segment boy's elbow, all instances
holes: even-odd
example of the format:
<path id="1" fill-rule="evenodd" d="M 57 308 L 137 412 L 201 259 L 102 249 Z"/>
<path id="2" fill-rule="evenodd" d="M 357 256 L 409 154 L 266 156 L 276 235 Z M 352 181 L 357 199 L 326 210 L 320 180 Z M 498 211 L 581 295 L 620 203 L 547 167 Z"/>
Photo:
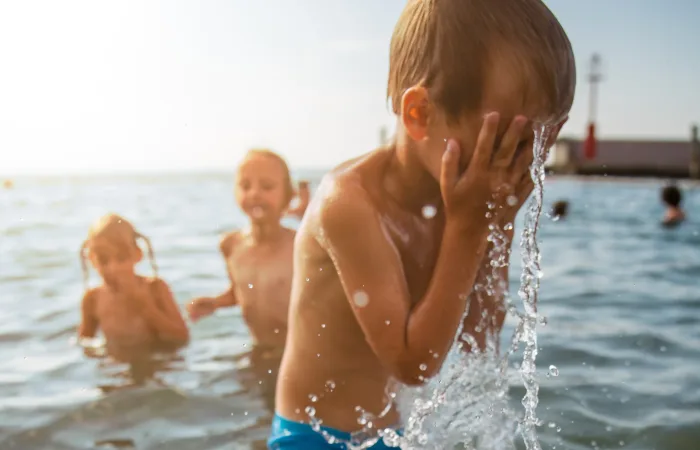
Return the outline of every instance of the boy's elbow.
<path id="1" fill-rule="evenodd" d="M 413 361 L 406 361 L 396 364 L 395 368 L 393 371 L 396 378 L 402 383 L 409 386 L 421 386 L 428 382 L 429 379 L 436 375 L 439 371 L 439 365 L 429 363 L 428 361 Z"/>

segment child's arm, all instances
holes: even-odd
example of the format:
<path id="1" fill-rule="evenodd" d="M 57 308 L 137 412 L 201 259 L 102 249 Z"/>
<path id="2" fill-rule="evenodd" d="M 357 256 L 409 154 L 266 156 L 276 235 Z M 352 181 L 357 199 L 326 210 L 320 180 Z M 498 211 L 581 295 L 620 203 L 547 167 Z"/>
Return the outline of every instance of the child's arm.
<path id="1" fill-rule="evenodd" d="M 514 236 L 514 223 L 518 212 L 529 197 L 534 187 L 530 173 L 525 172 L 515 188 L 515 194 L 518 200 L 514 205 L 506 204 L 503 209 L 502 216 L 500 220 L 500 228 L 505 240 L 503 246 L 506 253 L 507 265 L 496 270 L 497 278 L 491 280 L 491 295 L 483 289 L 471 292 L 468 304 L 468 314 L 464 317 L 462 335 L 458 338 L 463 344 L 463 350 L 472 351 L 472 345 L 476 344 L 481 351 L 485 350 L 487 334 L 499 334 L 505 319 L 506 313 L 505 299 L 508 293 L 509 285 L 510 252 Z M 475 284 L 486 286 L 488 277 L 494 272 L 488 254 L 495 244 L 489 243 L 483 263 Z M 465 333 L 474 339 L 464 339 Z M 524 151 L 533 151 L 528 146 Z"/>
<path id="2" fill-rule="evenodd" d="M 162 279 L 153 279 L 151 287 L 151 291 L 153 294 L 153 301 L 146 301 L 144 307 L 145 315 L 148 322 L 155 330 L 158 336 L 161 340 L 184 345 L 189 341 L 189 332 L 171 291 L 167 284 Z"/>
<path id="3" fill-rule="evenodd" d="M 226 265 L 226 271 L 230 282 L 229 288 L 220 294 L 214 297 L 202 297 L 196 298 L 187 304 L 187 311 L 191 320 L 196 321 L 212 314 L 219 308 L 234 306 L 238 304 L 235 294 L 235 285 L 229 264 L 229 259 L 232 253 L 237 237 L 237 232 L 230 232 L 221 237 L 219 248 Z"/>
<path id="4" fill-rule="evenodd" d="M 96 315 L 96 305 L 95 305 L 97 297 L 95 289 L 89 289 L 84 295 L 81 304 L 81 322 L 78 329 L 78 334 L 79 338 L 94 338 L 97 332 L 99 324 Z"/>
<path id="5" fill-rule="evenodd" d="M 353 311 L 369 345 L 394 376 L 406 384 L 417 384 L 437 373 L 452 344 L 466 305 L 466 301 L 484 257 L 488 235 L 487 202 L 492 200 L 495 187 L 520 178 L 512 172 L 528 170 L 527 155 L 515 159 L 515 152 L 524 123 L 521 119 L 515 121 L 501 142 L 492 161 L 499 116 L 491 114 L 485 121 L 471 162 L 464 174 L 458 175 L 459 151 L 452 140 L 444 156 L 440 183 L 445 207 L 446 223 L 438 256 L 428 288 L 421 299 L 411 299 L 400 255 L 385 231 L 379 212 L 374 208 L 368 195 L 357 180 L 339 180 L 327 194 L 331 199 L 322 205 L 321 220 L 328 250 Z"/>
<path id="6" fill-rule="evenodd" d="M 235 286 L 232 274 L 229 265 L 229 259 L 236 243 L 237 236 L 237 232 L 231 232 L 226 234 L 221 238 L 219 246 L 222 255 L 226 266 L 226 271 L 229 278 L 230 284 L 229 288 L 214 298 L 214 301 L 217 307 L 225 307 L 237 305 L 237 300 L 235 296 L 234 286 Z"/>

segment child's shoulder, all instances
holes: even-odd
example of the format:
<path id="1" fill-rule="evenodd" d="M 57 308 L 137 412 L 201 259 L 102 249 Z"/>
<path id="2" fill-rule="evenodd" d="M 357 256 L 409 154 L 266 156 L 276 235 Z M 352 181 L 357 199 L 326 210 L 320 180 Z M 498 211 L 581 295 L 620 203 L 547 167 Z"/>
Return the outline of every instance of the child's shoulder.
<path id="1" fill-rule="evenodd" d="M 233 230 L 224 233 L 220 236 L 219 245 L 220 250 L 224 255 L 228 256 L 231 252 L 235 246 L 241 239 L 243 231 L 239 230 Z"/>
<path id="2" fill-rule="evenodd" d="M 148 285 L 149 287 L 158 289 L 165 288 L 169 288 L 169 286 L 167 282 L 161 278 L 157 276 L 150 276 L 146 277 L 141 277 L 142 281 Z"/>
<path id="3" fill-rule="evenodd" d="M 336 223 L 348 225 L 348 220 L 354 223 L 358 218 L 363 217 L 367 214 L 372 214 L 378 209 L 377 200 L 381 196 L 382 184 L 390 154 L 385 149 L 380 149 L 344 163 L 338 166 L 325 175 L 317 191 L 322 198 L 317 212 L 321 221 L 328 225 Z"/>

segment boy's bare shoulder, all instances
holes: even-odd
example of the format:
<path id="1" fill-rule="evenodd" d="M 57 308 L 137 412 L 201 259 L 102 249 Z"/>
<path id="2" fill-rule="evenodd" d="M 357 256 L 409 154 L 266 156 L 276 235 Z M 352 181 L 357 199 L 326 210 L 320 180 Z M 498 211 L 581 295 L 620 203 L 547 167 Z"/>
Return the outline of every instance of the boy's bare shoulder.
<path id="1" fill-rule="evenodd" d="M 321 225 L 326 232 L 339 229 L 350 230 L 357 226 L 362 225 L 368 214 L 375 214 L 378 210 L 376 199 L 380 194 L 384 173 L 389 154 L 384 150 L 377 150 L 345 163 L 335 168 L 324 177 L 318 190 L 321 196 L 317 212 Z"/>
<path id="2" fill-rule="evenodd" d="M 240 230 L 235 230 L 224 233 L 220 238 L 219 247 L 222 254 L 226 257 L 230 256 L 231 252 L 235 247 L 236 243 L 239 242 L 242 234 Z"/>
<path id="3" fill-rule="evenodd" d="M 101 287 L 92 287 L 94 288 L 87 289 L 83 296 L 82 303 L 83 307 L 92 307 L 97 300 L 101 292 L 105 288 Z"/>

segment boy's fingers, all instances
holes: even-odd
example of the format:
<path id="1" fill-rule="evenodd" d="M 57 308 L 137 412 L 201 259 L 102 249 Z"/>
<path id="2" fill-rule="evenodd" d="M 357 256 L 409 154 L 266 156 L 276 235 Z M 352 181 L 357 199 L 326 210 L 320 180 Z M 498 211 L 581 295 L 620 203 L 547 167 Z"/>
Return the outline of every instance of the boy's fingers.
<path id="1" fill-rule="evenodd" d="M 480 132 L 478 136 L 474 154 L 472 158 L 472 164 L 474 164 L 478 167 L 488 167 L 492 153 L 494 149 L 495 142 L 500 116 L 498 112 L 492 112 L 485 116 Z"/>
<path id="2" fill-rule="evenodd" d="M 493 158 L 493 166 L 505 168 L 510 166 L 516 156 L 519 142 L 522 136 L 525 125 L 527 122 L 527 118 L 523 116 L 516 116 L 511 123 L 500 143 L 499 148 L 495 150 L 495 154 Z"/>
<path id="3" fill-rule="evenodd" d="M 456 182 L 458 177 L 459 163 L 459 146 L 453 138 L 448 141 L 447 147 L 443 155 L 442 160 L 440 180 L 440 184 L 443 192 L 447 189 L 452 189 Z"/>

